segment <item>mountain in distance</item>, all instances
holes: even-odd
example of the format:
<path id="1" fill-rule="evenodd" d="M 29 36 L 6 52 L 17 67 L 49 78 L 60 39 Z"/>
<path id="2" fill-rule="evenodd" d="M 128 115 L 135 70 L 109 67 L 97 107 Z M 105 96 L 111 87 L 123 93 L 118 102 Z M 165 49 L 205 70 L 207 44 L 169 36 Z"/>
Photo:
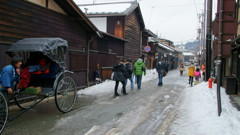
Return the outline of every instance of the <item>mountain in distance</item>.
<path id="1" fill-rule="evenodd" d="M 199 50 L 199 41 L 190 41 L 192 42 L 188 42 L 180 44 L 174 45 L 177 47 L 181 47 L 179 46 L 184 47 L 185 50 L 188 50 L 192 52 L 198 52 Z"/>

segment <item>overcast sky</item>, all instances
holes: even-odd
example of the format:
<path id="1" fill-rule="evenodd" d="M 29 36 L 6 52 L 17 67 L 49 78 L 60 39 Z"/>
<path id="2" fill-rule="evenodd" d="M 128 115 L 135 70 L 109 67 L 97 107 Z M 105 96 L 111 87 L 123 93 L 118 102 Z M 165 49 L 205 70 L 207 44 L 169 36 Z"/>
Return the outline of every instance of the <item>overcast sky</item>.
<path id="1" fill-rule="evenodd" d="M 159 37 L 165 38 L 171 40 L 177 44 L 180 42 L 191 41 L 196 39 L 197 35 L 197 30 L 199 26 L 199 24 L 197 14 L 201 13 L 203 12 L 204 4 L 204 0 L 138 0 L 140 4 L 140 6 L 145 23 L 146 28 L 159 35 Z M 85 1 L 89 2 L 93 0 L 73 0 L 78 4 Z M 109 0 L 94 0 L 96 2 L 107 1 L 111 1 Z M 125 0 L 110 0 L 113 1 L 127 1 Z M 132 0 L 127 0 L 130 1 Z"/>

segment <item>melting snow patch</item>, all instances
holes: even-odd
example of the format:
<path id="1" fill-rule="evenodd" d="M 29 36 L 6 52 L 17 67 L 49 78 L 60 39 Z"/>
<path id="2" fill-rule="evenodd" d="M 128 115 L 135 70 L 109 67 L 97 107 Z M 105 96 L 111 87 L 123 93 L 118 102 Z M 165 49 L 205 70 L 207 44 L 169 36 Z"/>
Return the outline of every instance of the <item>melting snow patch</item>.
<path id="1" fill-rule="evenodd" d="M 165 95 L 164 98 L 167 99 L 171 97 L 169 95 Z"/>

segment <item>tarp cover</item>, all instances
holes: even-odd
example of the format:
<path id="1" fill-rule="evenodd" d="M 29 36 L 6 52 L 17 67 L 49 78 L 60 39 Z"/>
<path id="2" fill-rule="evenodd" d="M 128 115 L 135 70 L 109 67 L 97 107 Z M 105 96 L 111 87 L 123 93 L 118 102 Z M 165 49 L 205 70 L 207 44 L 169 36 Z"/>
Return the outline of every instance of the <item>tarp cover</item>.
<path id="1" fill-rule="evenodd" d="M 10 49 L 6 51 L 7 54 L 12 57 L 12 56 L 20 54 L 26 52 L 26 53 L 33 52 L 41 52 L 55 62 L 62 68 L 65 68 L 65 56 L 67 52 L 67 48 L 68 46 L 67 41 L 60 38 L 27 38 L 18 41 L 12 45 Z"/>

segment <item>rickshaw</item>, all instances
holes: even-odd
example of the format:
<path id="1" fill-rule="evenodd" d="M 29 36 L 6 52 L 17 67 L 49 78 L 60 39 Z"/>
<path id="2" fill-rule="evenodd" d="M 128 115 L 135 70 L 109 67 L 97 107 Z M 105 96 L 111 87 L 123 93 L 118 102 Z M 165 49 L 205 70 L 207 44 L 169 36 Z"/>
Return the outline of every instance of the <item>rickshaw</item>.
<path id="1" fill-rule="evenodd" d="M 0 134 L 1 134 L 7 122 L 14 119 L 18 117 L 41 102 L 42 101 L 47 98 L 54 98 L 57 107 L 60 112 L 66 113 L 70 111 L 73 107 L 76 101 L 77 95 L 76 86 L 74 81 L 71 77 L 72 72 L 65 69 L 66 68 L 65 63 L 65 58 L 67 54 L 67 48 L 68 46 L 67 41 L 60 38 L 25 38 L 27 39 L 20 40 L 13 44 L 10 49 L 5 52 L 11 57 L 16 56 L 21 56 L 23 59 L 23 65 L 28 66 L 32 62 L 37 61 L 37 58 L 44 57 L 48 59 L 51 63 L 50 68 L 49 66 L 50 72 L 47 74 L 43 74 L 31 76 L 31 85 L 35 84 L 41 87 L 41 91 L 37 93 L 30 93 L 26 91 L 26 88 L 22 89 L 18 89 L 18 81 L 14 86 L 14 94 L 12 94 L 12 98 L 9 98 L 4 91 L 0 91 Z M 9 118 L 8 114 L 9 110 L 9 105 L 10 101 L 14 101 L 18 107 L 23 110 L 18 114 L 12 118 Z"/>

